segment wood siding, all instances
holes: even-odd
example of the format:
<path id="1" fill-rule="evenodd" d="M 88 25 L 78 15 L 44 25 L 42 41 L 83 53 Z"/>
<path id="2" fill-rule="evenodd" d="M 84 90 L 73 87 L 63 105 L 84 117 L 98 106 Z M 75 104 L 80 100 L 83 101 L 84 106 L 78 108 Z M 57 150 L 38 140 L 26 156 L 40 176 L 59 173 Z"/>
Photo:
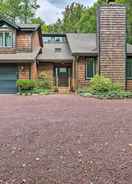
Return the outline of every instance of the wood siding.
<path id="1" fill-rule="evenodd" d="M 41 47 L 40 40 L 39 32 L 37 31 L 33 33 L 32 36 L 32 48 L 36 48 Z"/>
<path id="2" fill-rule="evenodd" d="M 90 80 L 86 79 L 86 64 L 88 61 L 88 57 L 79 57 L 78 61 L 76 61 L 76 67 L 77 65 L 76 70 L 76 83 L 77 87 L 81 87 L 86 86 L 88 85 Z M 96 73 L 98 73 L 98 61 L 97 59 L 96 66 Z"/>
<path id="3" fill-rule="evenodd" d="M 132 80 L 127 80 L 127 90 L 132 91 Z"/>
<path id="4" fill-rule="evenodd" d="M 54 81 L 54 64 L 52 63 L 40 63 L 38 66 L 38 76 L 43 75 L 50 80 L 53 85 Z"/>
<path id="5" fill-rule="evenodd" d="M 100 70 L 100 74 L 101 74 L 112 79 L 113 82 L 117 82 L 121 84 L 124 89 L 125 87 L 125 72 L 126 52 L 126 9 L 124 6 L 116 5 L 110 5 L 108 6 L 100 7 L 98 14 L 98 34 L 96 34 L 100 37 L 98 38 L 99 44 L 99 54 Z"/>
<path id="6" fill-rule="evenodd" d="M 22 32 L 17 32 L 16 38 L 16 42 L 17 52 L 31 52 L 32 50 L 32 33 Z"/>
<path id="7" fill-rule="evenodd" d="M 27 78 L 27 80 L 31 78 L 30 77 L 31 65 L 29 64 L 20 64 L 19 66 L 18 64 L 18 69 L 19 75 L 18 73 L 18 78 L 22 80 L 26 80 Z"/>

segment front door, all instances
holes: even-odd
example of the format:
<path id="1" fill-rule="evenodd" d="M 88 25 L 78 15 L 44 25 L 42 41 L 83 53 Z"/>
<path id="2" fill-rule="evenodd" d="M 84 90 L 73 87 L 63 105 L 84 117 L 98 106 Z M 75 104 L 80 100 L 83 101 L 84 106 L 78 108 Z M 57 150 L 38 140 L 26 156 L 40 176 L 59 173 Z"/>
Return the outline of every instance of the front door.
<path id="1" fill-rule="evenodd" d="M 58 84 L 58 87 L 68 87 L 69 85 L 70 72 L 70 68 L 68 67 L 56 67 L 56 80 Z"/>

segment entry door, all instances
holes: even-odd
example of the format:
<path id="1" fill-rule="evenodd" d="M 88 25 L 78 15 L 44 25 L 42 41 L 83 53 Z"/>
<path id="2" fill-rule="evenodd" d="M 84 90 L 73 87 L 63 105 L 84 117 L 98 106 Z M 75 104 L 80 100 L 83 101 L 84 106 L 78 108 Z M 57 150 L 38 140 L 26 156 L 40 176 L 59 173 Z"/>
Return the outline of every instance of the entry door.
<path id="1" fill-rule="evenodd" d="M 68 75 L 69 77 L 68 72 L 68 68 L 66 67 L 58 67 L 57 69 L 58 73 L 57 71 L 58 75 L 58 86 L 61 87 L 68 87 Z"/>
<path id="2" fill-rule="evenodd" d="M 16 93 L 17 91 L 16 85 L 17 75 L 17 69 L 16 65 L 10 64 L 0 64 L 0 93 Z"/>

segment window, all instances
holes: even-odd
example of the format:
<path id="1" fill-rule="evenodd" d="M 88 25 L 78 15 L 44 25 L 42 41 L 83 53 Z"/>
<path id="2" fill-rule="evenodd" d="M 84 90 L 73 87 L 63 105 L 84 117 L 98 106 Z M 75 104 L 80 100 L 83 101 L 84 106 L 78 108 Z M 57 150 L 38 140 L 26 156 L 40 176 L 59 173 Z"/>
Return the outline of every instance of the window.
<path id="1" fill-rule="evenodd" d="M 126 67 L 126 75 L 127 79 L 132 79 L 132 58 L 128 58 L 127 60 Z"/>
<path id="2" fill-rule="evenodd" d="M 3 48 L 8 47 L 13 47 L 13 33 L 11 32 L 0 32 L 0 47 L 5 47 Z"/>
<path id="3" fill-rule="evenodd" d="M 43 36 L 43 42 L 46 43 L 64 43 L 65 41 L 65 37 L 63 36 Z"/>
<path id="4" fill-rule="evenodd" d="M 96 58 L 94 57 L 89 57 L 91 58 L 87 58 L 86 69 L 86 79 L 91 79 L 96 73 Z"/>
<path id="5" fill-rule="evenodd" d="M 63 50 L 60 48 L 55 48 L 55 52 L 58 53 L 59 53 Z"/>
<path id="6" fill-rule="evenodd" d="M 0 33 L 0 47 L 3 47 L 3 33 Z"/>

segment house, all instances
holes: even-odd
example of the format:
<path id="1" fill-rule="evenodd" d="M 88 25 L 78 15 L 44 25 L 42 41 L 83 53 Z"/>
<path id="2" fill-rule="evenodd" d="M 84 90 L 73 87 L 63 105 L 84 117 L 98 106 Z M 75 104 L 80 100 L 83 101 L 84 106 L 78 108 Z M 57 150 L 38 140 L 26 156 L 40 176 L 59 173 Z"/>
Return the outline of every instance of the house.
<path id="1" fill-rule="evenodd" d="M 116 4 L 101 6 L 97 11 L 97 33 L 76 33 L 54 34 L 42 34 L 41 29 L 39 25 L 17 25 L 4 18 L 0 18 L 0 93 L 17 93 L 16 82 L 17 79 L 37 79 L 41 75 L 46 75 L 55 86 L 59 89 L 76 90 L 78 87 L 88 85 L 91 78 L 97 73 L 101 74 L 112 79 L 112 81 L 120 83 L 124 89 L 132 90 L 132 45 L 126 43 L 127 31 L 126 7 Z"/>

